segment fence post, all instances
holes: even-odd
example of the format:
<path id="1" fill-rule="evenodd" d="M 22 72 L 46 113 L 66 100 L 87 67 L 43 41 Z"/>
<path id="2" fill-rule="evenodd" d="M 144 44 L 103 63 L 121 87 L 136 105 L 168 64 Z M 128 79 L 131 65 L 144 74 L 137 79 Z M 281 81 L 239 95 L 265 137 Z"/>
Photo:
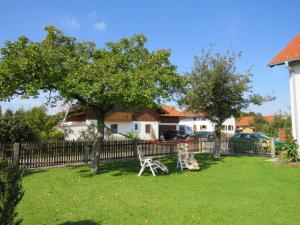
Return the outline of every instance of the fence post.
<path id="1" fill-rule="evenodd" d="M 19 165 L 19 156 L 20 144 L 18 143 L 14 143 L 13 148 L 13 152 L 14 160 L 17 165 Z"/>
<path id="2" fill-rule="evenodd" d="M 271 155 L 274 160 L 275 157 L 275 144 L 274 137 L 272 137 L 271 140 Z"/>
<path id="3" fill-rule="evenodd" d="M 136 139 L 135 141 L 134 139 L 133 144 L 134 158 L 137 158 L 138 154 L 138 143 Z"/>
<path id="4" fill-rule="evenodd" d="M 199 136 L 199 152 L 202 152 L 202 140 Z"/>
<path id="5" fill-rule="evenodd" d="M 84 143 L 84 151 L 83 160 L 85 164 L 87 164 L 89 159 L 88 155 L 89 157 L 89 144 L 85 142 Z"/>

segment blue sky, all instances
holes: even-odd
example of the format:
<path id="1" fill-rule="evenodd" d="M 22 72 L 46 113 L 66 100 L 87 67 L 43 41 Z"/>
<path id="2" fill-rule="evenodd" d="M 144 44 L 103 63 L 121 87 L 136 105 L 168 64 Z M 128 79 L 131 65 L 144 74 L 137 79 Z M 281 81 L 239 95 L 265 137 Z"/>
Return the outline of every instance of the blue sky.
<path id="1" fill-rule="evenodd" d="M 147 1 L 91 1 L 78 1 L 56 0 L 40 1 L 36 0 L 18 1 L 14 0 L 6 1 L 0 0 L 1 11 L 0 18 L 0 46 L 3 46 L 4 40 L 15 40 L 21 35 L 25 35 L 35 41 L 42 40 L 45 34 L 42 28 L 46 25 L 54 25 L 63 30 L 66 34 L 74 36 L 81 40 L 95 41 L 98 47 L 102 47 L 106 41 L 117 41 L 123 37 L 128 37 L 136 33 L 144 33 L 148 39 L 147 47 L 151 49 L 164 48 L 172 50 L 172 63 L 178 66 L 180 72 L 188 72 L 193 64 L 193 55 L 200 55 L 201 49 L 208 49 L 211 44 L 215 45 L 214 50 L 223 53 L 228 49 L 232 48 L 237 51 L 243 51 L 243 58 L 237 62 L 238 70 L 242 72 L 253 65 L 253 86 L 255 91 L 261 94 L 273 94 L 278 98 L 273 102 L 258 106 L 251 106 L 250 110 L 270 114 L 275 113 L 279 110 L 288 111 L 290 103 L 289 97 L 288 72 L 284 67 L 276 67 L 271 69 L 266 66 L 269 60 L 274 56 L 300 31 L 299 22 L 299 13 L 300 1 L 281 1 L 277 0 L 269 1 L 198 1 L 194 0 L 178 1 L 157 0 Z M 16 109 L 20 107 L 29 108 L 42 103 L 44 99 L 40 98 L 33 100 L 23 100 L 17 99 L 9 103 L 1 103 L 2 107 Z M 58 109 L 51 109 L 52 113 Z"/>

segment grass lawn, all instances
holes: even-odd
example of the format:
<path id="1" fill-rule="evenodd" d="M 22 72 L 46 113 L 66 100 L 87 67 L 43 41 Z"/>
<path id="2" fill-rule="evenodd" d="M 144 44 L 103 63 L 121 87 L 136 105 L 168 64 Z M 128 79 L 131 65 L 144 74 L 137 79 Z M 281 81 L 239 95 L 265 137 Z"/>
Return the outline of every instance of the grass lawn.
<path id="1" fill-rule="evenodd" d="M 152 177 L 147 173 L 141 177 L 137 176 L 139 166 L 138 161 L 108 164 L 104 165 L 102 173 L 95 175 L 89 171 L 88 167 L 83 166 L 59 168 L 32 172 L 25 176 L 23 182 L 25 194 L 18 208 L 19 216 L 23 218 L 23 224 L 41 225 L 46 224 L 82 225 L 111 224 L 156 224 L 160 225 L 167 224 L 176 225 L 196 224 L 211 225 L 287 225 L 300 224 L 300 169 L 274 166 L 262 157 L 244 157 L 227 156 L 216 162 L 208 154 L 201 154 L 197 157 L 201 163 L 202 170 L 197 172 L 179 172 L 175 170 L 176 158 L 168 158 L 163 160 L 171 170 L 171 174 L 167 176 Z"/>

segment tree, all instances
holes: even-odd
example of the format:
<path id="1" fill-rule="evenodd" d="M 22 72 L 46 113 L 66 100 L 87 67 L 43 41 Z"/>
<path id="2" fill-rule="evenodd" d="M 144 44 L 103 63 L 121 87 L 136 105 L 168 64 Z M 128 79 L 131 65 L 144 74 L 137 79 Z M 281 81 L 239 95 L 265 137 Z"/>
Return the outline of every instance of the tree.
<path id="1" fill-rule="evenodd" d="M 30 110 L 25 112 L 25 119 L 29 126 L 33 131 L 35 139 L 40 140 L 46 140 L 56 138 L 64 138 L 63 133 L 60 132 L 54 129 L 62 118 L 61 114 L 53 115 L 47 115 L 47 112 L 45 107 L 35 107 Z"/>
<path id="2" fill-rule="evenodd" d="M 22 171 L 20 167 L 15 164 L 9 162 L 5 158 L 0 157 L 0 225 L 15 225 L 20 224 L 22 220 L 16 218 L 18 214 L 15 212 L 15 208 L 22 198 L 24 193 L 21 182 L 22 176 Z"/>
<path id="3" fill-rule="evenodd" d="M 34 135 L 33 136 L 33 131 L 27 123 L 25 119 L 24 113 L 21 109 L 15 113 L 9 110 L 8 109 L 4 115 L 0 117 L 0 141 L 9 142 L 18 142 L 28 140 L 32 140 Z"/>
<path id="4" fill-rule="evenodd" d="M 210 51 L 203 51 L 201 57 L 195 57 L 195 62 L 191 72 L 187 74 L 187 87 L 185 91 L 185 96 L 181 99 L 180 103 L 186 106 L 190 110 L 196 112 L 202 112 L 206 118 L 210 120 L 216 124 L 215 129 L 216 139 L 215 137 L 214 157 L 219 158 L 220 156 L 221 130 L 222 124 L 227 118 L 234 117 L 238 117 L 240 113 L 243 109 L 247 109 L 250 103 L 260 105 L 262 102 L 271 100 L 274 98 L 270 96 L 264 97 L 258 94 L 252 93 L 250 68 L 244 74 L 237 72 L 235 64 L 237 59 L 242 55 L 231 51 L 224 55 L 218 54 L 214 54 Z"/>
<path id="5" fill-rule="evenodd" d="M 78 103 L 95 112 L 97 119 L 98 136 L 93 148 L 93 170 L 98 172 L 100 151 L 103 147 L 104 127 L 104 120 L 108 112 L 117 107 L 127 110 L 143 108 L 152 108 L 166 100 L 171 100 L 173 95 L 181 88 L 181 78 L 176 72 L 176 67 L 170 63 L 169 58 L 171 54 L 170 51 L 164 50 L 151 51 L 145 48 L 146 37 L 140 34 L 135 35 L 128 39 L 124 38 L 115 43 L 111 42 L 106 43 L 104 48 L 97 48 L 94 42 L 79 42 L 73 37 L 66 36 L 53 26 L 48 26 L 44 29 L 48 32 L 46 38 L 40 42 L 33 42 L 23 36 L 14 42 L 7 41 L 1 51 L 2 56 L 0 67 L 0 86 L 2 90 L 0 94 L 0 100 L 10 100 L 16 95 L 37 97 L 40 92 L 47 92 L 54 93 L 50 99 L 52 104 L 59 99 L 69 102 Z"/>

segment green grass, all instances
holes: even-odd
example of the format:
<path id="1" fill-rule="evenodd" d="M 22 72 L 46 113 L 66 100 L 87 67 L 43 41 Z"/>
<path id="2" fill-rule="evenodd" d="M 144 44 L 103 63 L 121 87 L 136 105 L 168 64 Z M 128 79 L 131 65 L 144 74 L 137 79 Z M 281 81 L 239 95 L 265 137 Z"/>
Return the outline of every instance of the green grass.
<path id="1" fill-rule="evenodd" d="M 19 216 L 23 218 L 23 224 L 41 225 L 46 224 L 82 225 L 111 224 L 167 224 L 240 225 L 287 225 L 300 224 L 300 169 L 294 168 L 286 168 L 275 166 L 262 157 L 241 157 L 227 156 L 218 161 L 214 161 L 208 154 L 200 154 L 197 159 L 201 162 L 202 170 L 197 172 L 179 172 L 175 170 L 175 158 L 164 159 L 164 161 L 171 170 L 171 174 L 167 176 L 152 177 L 147 173 L 141 177 L 137 176 L 139 166 L 138 161 L 108 164 L 104 165 L 102 173 L 95 175 L 89 171 L 88 167 L 83 166 L 59 168 L 33 172 L 26 175 L 23 181 L 25 194 L 18 208 Z"/>

